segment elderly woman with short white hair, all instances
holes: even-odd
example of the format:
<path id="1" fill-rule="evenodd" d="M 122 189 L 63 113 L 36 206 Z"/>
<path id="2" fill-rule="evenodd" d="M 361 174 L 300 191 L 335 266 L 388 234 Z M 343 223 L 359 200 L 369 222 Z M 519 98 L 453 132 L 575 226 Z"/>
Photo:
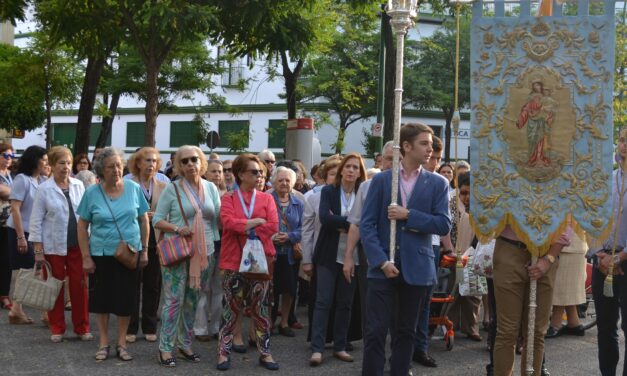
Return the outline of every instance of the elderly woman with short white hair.
<path id="1" fill-rule="evenodd" d="M 281 296 L 281 321 L 278 329 L 280 334 L 289 337 L 294 337 L 294 333 L 288 323 L 291 305 L 295 295 L 298 278 L 298 269 L 300 257 L 298 256 L 300 245 L 304 204 L 291 192 L 296 182 L 296 173 L 288 168 L 281 166 L 275 169 L 271 178 L 273 189 L 272 195 L 276 204 L 279 222 L 279 231 L 272 238 L 277 252 L 277 256 L 273 278 L 275 299 Z"/>

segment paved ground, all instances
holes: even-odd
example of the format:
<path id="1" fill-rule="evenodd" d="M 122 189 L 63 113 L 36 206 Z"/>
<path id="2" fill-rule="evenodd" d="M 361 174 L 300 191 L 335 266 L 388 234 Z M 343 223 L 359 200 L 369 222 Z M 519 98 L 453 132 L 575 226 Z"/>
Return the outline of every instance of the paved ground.
<path id="1" fill-rule="evenodd" d="M 0 313 L 0 375 L 39 375 L 52 376 L 131 375 L 135 376 L 172 375 L 215 375 L 223 374 L 215 369 L 216 341 L 202 344 L 195 342 L 195 350 L 203 357 L 200 364 L 190 364 L 180 360 L 176 369 L 166 369 L 157 365 L 157 346 L 142 339 L 128 347 L 135 359 L 127 364 L 112 357 L 98 365 L 93 359 L 98 342 L 81 342 L 71 335 L 61 344 L 54 344 L 49 341 L 49 330 L 39 322 L 30 326 L 13 326 L 8 324 L 6 310 Z M 323 365 L 317 368 L 310 368 L 307 363 L 309 351 L 305 341 L 306 331 L 297 331 L 297 338 L 273 337 L 271 347 L 276 360 L 280 363 L 281 369 L 278 373 L 284 375 L 359 375 L 361 366 L 362 343 L 355 343 L 355 363 L 344 363 L 331 357 L 328 349 Z M 552 376 L 598 375 L 597 360 L 596 331 L 592 329 L 583 337 L 562 337 L 548 340 L 547 356 Z M 488 355 L 484 343 L 478 343 L 463 339 L 457 339 L 453 351 L 446 351 L 442 341 L 433 341 L 431 354 L 438 360 L 439 368 L 428 369 L 418 366 L 414 367 L 414 375 L 486 375 L 484 370 Z M 237 354 L 232 357 L 232 369 L 225 374 L 238 375 L 255 375 L 271 373 L 258 366 L 256 351 L 252 350 L 247 354 Z M 299 311 L 299 317 L 306 318 L 306 312 Z M 29 311 L 34 319 L 39 317 L 36 312 Z M 95 335 L 95 322 L 92 320 Z"/>

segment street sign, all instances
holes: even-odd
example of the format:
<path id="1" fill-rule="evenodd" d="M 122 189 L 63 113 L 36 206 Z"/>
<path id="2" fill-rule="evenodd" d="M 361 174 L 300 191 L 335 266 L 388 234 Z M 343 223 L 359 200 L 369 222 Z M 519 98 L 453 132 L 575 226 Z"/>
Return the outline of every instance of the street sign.
<path id="1" fill-rule="evenodd" d="M 220 137 L 217 131 L 210 131 L 207 135 L 207 144 L 212 150 L 217 147 L 220 146 Z"/>

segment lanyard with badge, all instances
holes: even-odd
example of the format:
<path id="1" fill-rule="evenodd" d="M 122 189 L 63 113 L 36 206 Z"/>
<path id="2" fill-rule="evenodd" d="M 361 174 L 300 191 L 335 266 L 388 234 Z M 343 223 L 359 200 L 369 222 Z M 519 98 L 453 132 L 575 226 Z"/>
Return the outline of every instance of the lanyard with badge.
<path id="1" fill-rule="evenodd" d="M 249 208 L 247 208 L 244 200 L 240 190 L 238 188 L 236 191 L 238 195 L 242 208 L 243 211 L 246 218 L 250 220 L 252 217 L 253 212 L 256 199 L 256 189 L 253 189 Z M 249 238 L 256 238 L 256 235 L 254 229 L 250 229 L 248 232 Z"/>
<path id="2" fill-rule="evenodd" d="M 346 195 L 344 191 L 340 188 L 341 192 L 341 196 L 342 212 L 340 213 L 342 216 L 347 215 L 350 211 L 353 205 L 355 199 L 355 195 L 354 190 L 351 192 L 348 199 L 346 199 Z"/>

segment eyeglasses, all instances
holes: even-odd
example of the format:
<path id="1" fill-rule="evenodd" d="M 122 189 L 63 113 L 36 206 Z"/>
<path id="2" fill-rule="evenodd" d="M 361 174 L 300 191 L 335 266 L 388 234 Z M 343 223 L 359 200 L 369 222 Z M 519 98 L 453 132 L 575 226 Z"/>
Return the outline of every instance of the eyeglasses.
<path id="1" fill-rule="evenodd" d="M 199 158 L 195 156 L 193 157 L 185 158 L 181 159 L 181 163 L 184 165 L 189 164 L 187 163 L 191 161 L 194 165 L 195 164 L 197 163 Z"/>
<path id="2" fill-rule="evenodd" d="M 258 175 L 262 175 L 263 177 L 263 170 L 257 169 L 251 169 L 249 170 L 248 170 L 251 174 L 256 176 Z"/>
<path id="3" fill-rule="evenodd" d="M 14 159 L 16 157 L 15 154 L 9 153 L 5 153 L 7 152 L 3 153 L 2 152 L 2 156 L 6 159 Z"/>
<path id="4" fill-rule="evenodd" d="M 232 172 L 232 168 L 224 168 L 223 170 L 226 174 L 227 172 L 230 173 Z"/>
<path id="5" fill-rule="evenodd" d="M 264 159 L 265 163 L 270 164 L 274 164 L 277 162 L 274 160 L 265 160 Z"/>

